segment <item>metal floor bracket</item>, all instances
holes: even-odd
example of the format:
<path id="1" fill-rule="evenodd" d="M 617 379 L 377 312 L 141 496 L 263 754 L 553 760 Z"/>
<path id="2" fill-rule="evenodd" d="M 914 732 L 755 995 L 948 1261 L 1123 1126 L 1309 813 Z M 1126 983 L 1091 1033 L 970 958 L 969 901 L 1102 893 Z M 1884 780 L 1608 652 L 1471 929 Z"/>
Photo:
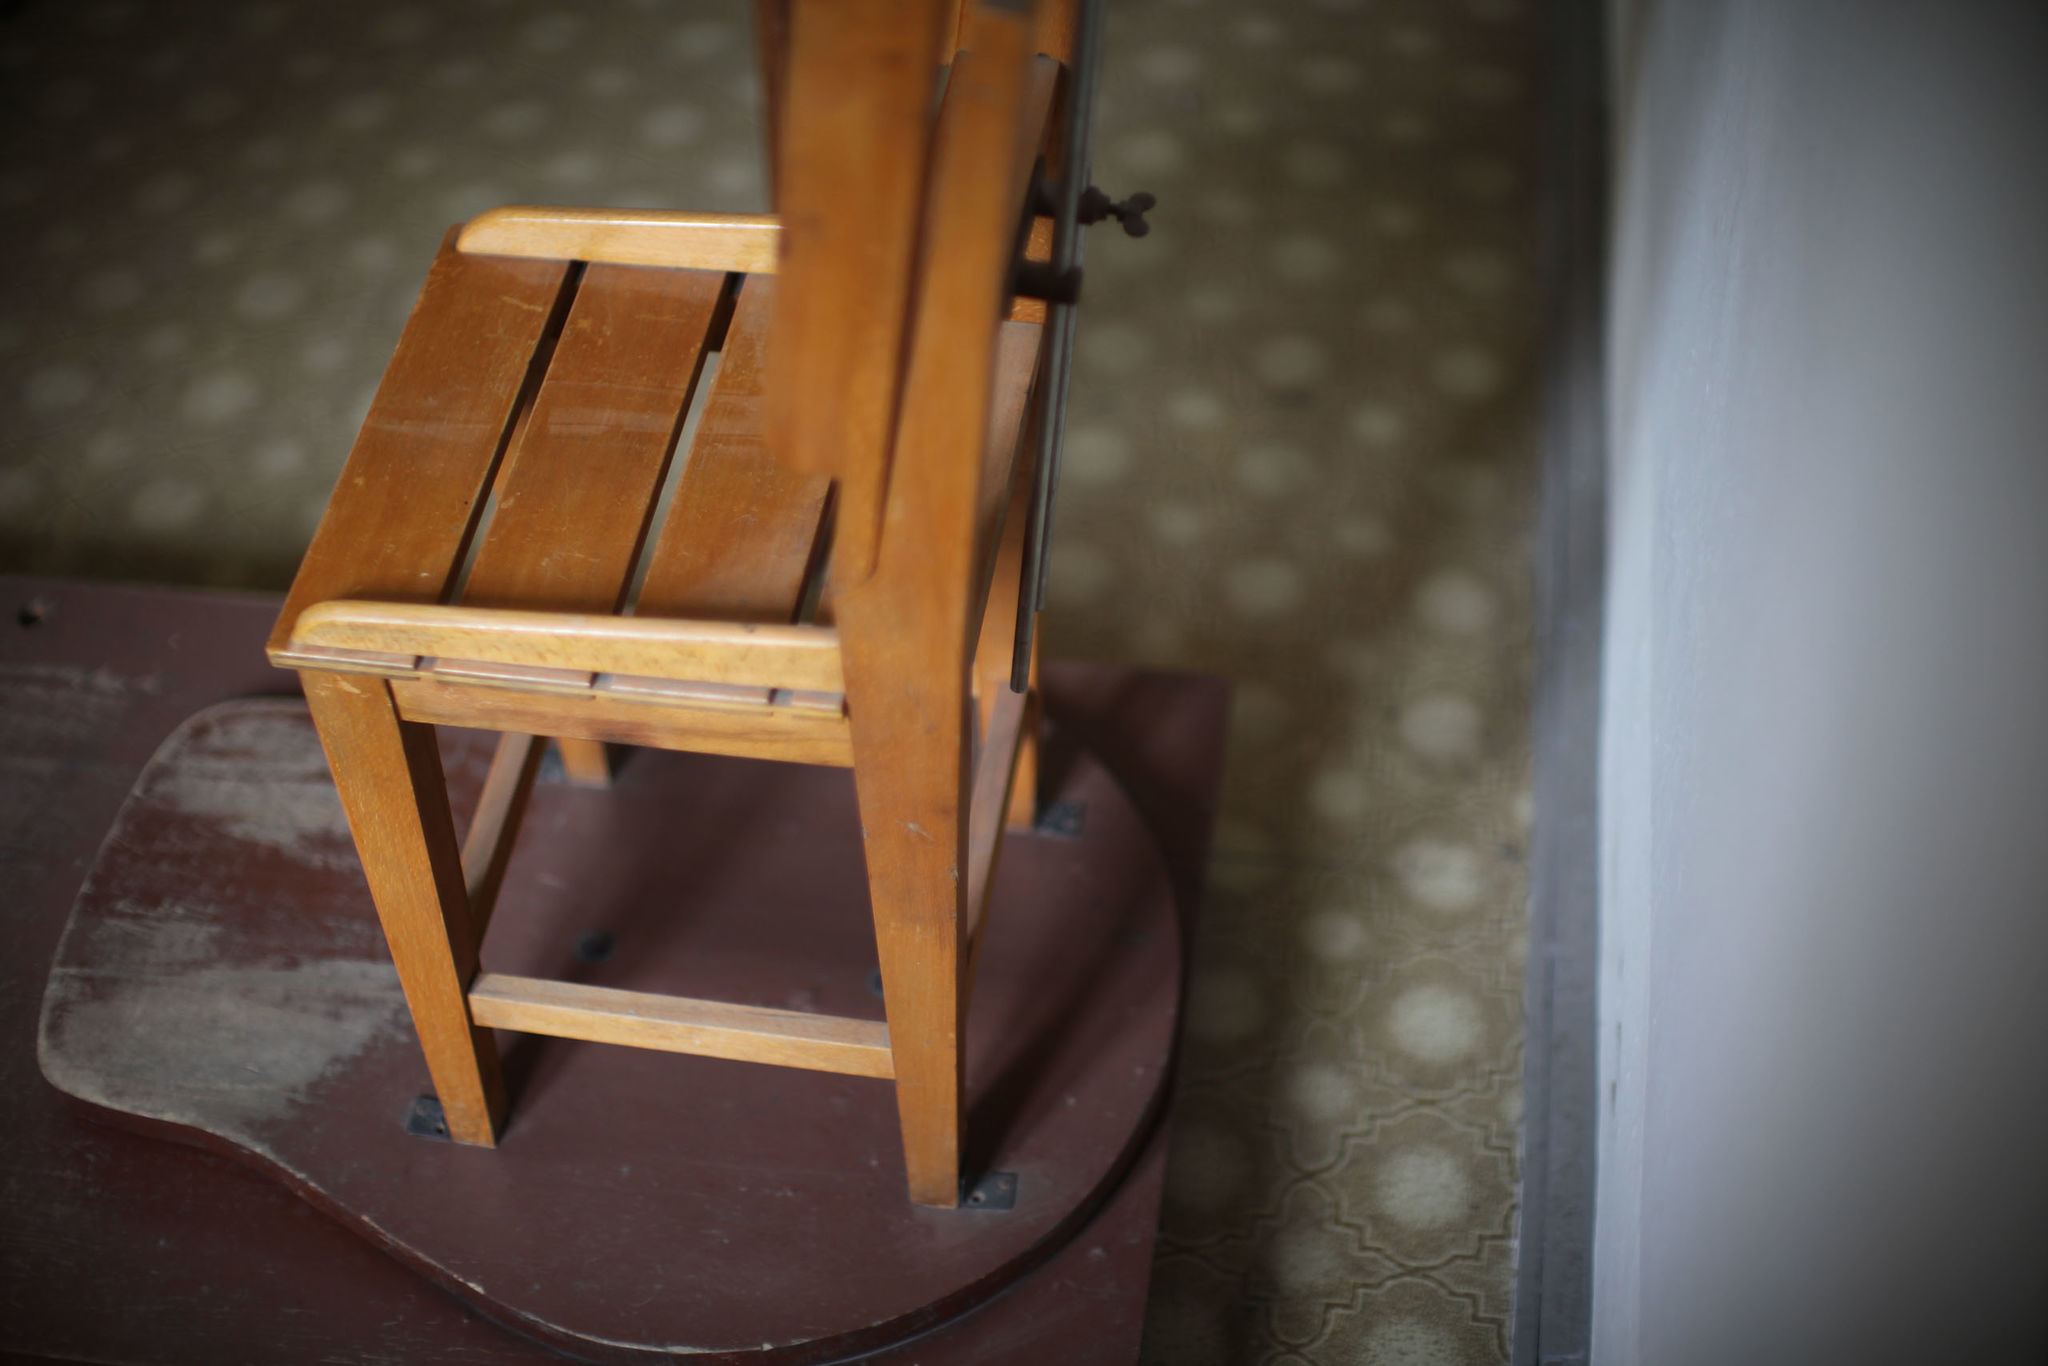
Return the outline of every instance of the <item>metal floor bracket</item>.
<path id="1" fill-rule="evenodd" d="M 1034 826 L 1034 833 L 1055 838 L 1075 839 L 1081 836 L 1085 827 L 1086 802 L 1073 800 L 1057 800 L 1048 804 L 1039 814 Z"/>
<path id="2" fill-rule="evenodd" d="M 408 1135 L 450 1142 L 443 1108 L 437 1097 L 423 1094 L 412 1101 L 405 1119 L 405 1131 Z"/>
<path id="3" fill-rule="evenodd" d="M 959 1209 L 986 1212 L 1011 1211 L 1015 1205 L 1017 1189 L 1017 1176 L 1009 1172 L 991 1172 L 974 1179 L 963 1179 Z"/>

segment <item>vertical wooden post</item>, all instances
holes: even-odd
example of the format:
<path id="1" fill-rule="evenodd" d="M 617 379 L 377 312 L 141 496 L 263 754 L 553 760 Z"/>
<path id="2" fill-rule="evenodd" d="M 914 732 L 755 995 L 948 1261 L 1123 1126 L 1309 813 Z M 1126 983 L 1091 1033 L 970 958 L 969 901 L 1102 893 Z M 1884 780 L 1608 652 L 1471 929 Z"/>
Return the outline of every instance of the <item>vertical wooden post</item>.
<path id="1" fill-rule="evenodd" d="M 465 995 L 478 969 L 477 945 L 469 914 L 463 872 L 433 728 L 400 720 L 387 683 L 379 678 L 307 670 L 301 676 L 311 712 L 327 755 L 451 1137 L 459 1142 L 492 1147 L 505 1110 L 494 1036 L 472 1023 Z"/>
<path id="2" fill-rule="evenodd" d="M 981 735 L 986 735 L 997 692 L 1008 688 L 1014 654 L 1020 589 L 1033 495 L 1039 412 L 1034 404 L 1032 419 L 1020 437 L 1000 543 L 992 570 L 973 667 Z M 1035 824 L 1037 793 L 1037 736 L 1039 717 L 1038 644 L 1034 635 L 1026 708 L 1006 824 L 1011 829 L 1029 829 Z M 1041 347 L 1039 374 L 1045 376 L 1044 355 Z"/>
<path id="3" fill-rule="evenodd" d="M 963 1100 L 962 1014 L 970 764 L 976 731 L 972 677 L 979 605 L 975 538 L 997 337 L 1024 174 L 1018 132 L 1031 96 L 1030 9 L 974 7 L 977 49 L 954 62 L 938 127 L 928 130 L 930 49 L 904 39 L 951 10 L 920 0 L 916 21 L 896 14 L 895 51 L 874 53 L 865 93 L 813 43 L 838 33 L 859 41 L 863 9 L 809 0 L 795 9 L 785 150 L 783 263 L 770 357 L 770 449 L 797 468 L 824 450 L 836 453 L 842 496 L 831 570 L 864 839 L 911 1199 L 945 1208 L 958 1204 Z M 850 421 L 865 400 L 891 395 L 901 363 L 901 400 L 895 423 Z M 886 108 L 893 118 L 830 118 L 834 85 L 846 110 Z M 862 268 L 862 251 L 886 245 L 889 273 Z M 912 344 L 878 346 L 872 323 Z M 843 211 L 856 198 L 868 211 L 855 217 Z M 860 192 L 827 194 L 850 180 Z M 853 357 L 863 373 L 840 373 Z"/>
<path id="4" fill-rule="evenodd" d="M 763 125 L 766 143 L 771 208 L 780 208 L 779 190 L 783 113 L 787 100 L 789 34 L 792 0 L 754 0 L 753 8 L 757 64 L 761 83 Z"/>
<path id="5" fill-rule="evenodd" d="M 506 872 L 516 836 L 537 774 L 545 743 L 537 737 L 520 733 L 502 733 L 462 847 L 462 858 L 472 935 L 480 947 Z"/>
<path id="6" fill-rule="evenodd" d="M 786 34 L 786 80 L 778 134 L 777 211 L 783 226 L 767 389 L 780 397 L 765 412 L 767 447 L 786 469 L 841 478 L 835 533 L 834 576 L 842 588 L 866 578 L 874 567 L 899 401 L 899 386 L 918 258 L 935 80 L 952 36 L 953 0 L 792 0 Z"/>
<path id="7" fill-rule="evenodd" d="M 605 789 L 611 787 L 612 770 L 606 745 L 600 741 L 555 736 L 553 741 L 563 765 L 564 773 L 571 784 L 582 788 Z"/>
<path id="8" fill-rule="evenodd" d="M 1039 801 L 1039 732 L 1043 713 L 1039 674 L 1039 643 L 1034 635 L 1031 651 L 1029 684 L 1005 824 L 1010 830 L 1029 830 L 1035 828 Z M 1002 679 L 997 686 L 1007 686 L 1007 679 Z"/>
<path id="9" fill-rule="evenodd" d="M 943 644 L 880 627 L 874 594 L 855 593 L 841 605 L 841 628 L 872 648 L 850 648 L 846 662 L 849 713 L 854 718 L 855 775 L 910 1195 L 915 1203 L 952 1208 L 958 1201 L 963 1079 L 960 970 L 965 911 L 971 711 L 963 652 L 954 642 L 950 669 Z"/>

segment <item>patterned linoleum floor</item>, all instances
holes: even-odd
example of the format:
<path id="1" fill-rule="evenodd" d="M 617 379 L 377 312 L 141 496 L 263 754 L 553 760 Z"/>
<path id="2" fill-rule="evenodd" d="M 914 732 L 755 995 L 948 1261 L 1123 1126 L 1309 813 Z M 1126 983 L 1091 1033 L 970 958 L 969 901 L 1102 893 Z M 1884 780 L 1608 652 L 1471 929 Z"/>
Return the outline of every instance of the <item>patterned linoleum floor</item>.
<path id="1" fill-rule="evenodd" d="M 1096 179 L 1116 193 L 1147 187 L 1163 201 L 1146 240 L 1095 234 L 1047 629 L 1053 652 L 1217 671 L 1238 681 L 1225 809 L 1197 957 L 1145 1359 L 1160 1363 L 1460 1363 L 1504 1360 L 1513 1270 L 1525 913 L 1536 291 L 1533 267 L 1541 12 L 1519 0 L 1117 3 L 1111 13 Z M 747 16 L 739 5 L 454 0 L 355 4 L 45 0 L 0 11 L 0 564 L 55 573 L 280 588 L 296 563 L 442 230 L 477 209 L 518 200 L 748 210 L 763 206 Z"/>

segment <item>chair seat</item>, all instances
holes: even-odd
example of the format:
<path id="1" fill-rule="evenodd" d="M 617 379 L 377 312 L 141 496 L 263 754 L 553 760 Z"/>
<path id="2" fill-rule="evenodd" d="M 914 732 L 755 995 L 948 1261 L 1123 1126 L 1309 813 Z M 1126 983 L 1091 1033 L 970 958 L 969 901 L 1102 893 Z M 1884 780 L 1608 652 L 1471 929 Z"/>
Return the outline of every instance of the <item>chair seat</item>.
<path id="1" fill-rule="evenodd" d="M 637 705 L 828 714 L 843 710 L 843 695 L 823 688 L 775 688 L 689 676 L 687 669 L 624 672 L 335 647 L 294 639 L 302 611 L 340 599 L 782 626 L 831 620 L 831 595 L 824 581 L 834 504 L 832 480 L 783 469 L 764 447 L 763 377 L 773 275 L 517 259 L 461 253 L 452 231 L 444 241 L 271 637 L 270 658 L 285 667 L 373 673 L 405 682 L 425 713 L 433 699 L 495 687 Z M 977 539 L 980 564 L 989 564 L 999 539 L 1021 424 L 1039 349 L 1039 323 L 1002 323 Z M 498 716 L 513 730 L 520 704 L 501 697 Z M 677 440 L 694 408 L 695 434 L 686 449 Z M 716 357 L 707 393 L 696 392 Z"/>

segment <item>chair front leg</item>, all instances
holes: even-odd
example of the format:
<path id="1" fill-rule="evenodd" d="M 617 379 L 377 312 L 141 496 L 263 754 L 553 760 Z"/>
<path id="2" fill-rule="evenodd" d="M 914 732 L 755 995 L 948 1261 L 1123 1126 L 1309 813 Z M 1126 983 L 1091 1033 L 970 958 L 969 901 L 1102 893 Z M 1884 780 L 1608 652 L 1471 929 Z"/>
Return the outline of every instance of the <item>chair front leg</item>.
<path id="1" fill-rule="evenodd" d="M 466 1144 L 493 1146 L 506 1107 L 493 1035 L 471 1021 L 466 994 L 478 967 L 478 951 L 434 728 L 400 719 L 387 683 L 382 678 L 308 671 L 301 676 L 312 715 L 327 755 L 451 1137 Z"/>

